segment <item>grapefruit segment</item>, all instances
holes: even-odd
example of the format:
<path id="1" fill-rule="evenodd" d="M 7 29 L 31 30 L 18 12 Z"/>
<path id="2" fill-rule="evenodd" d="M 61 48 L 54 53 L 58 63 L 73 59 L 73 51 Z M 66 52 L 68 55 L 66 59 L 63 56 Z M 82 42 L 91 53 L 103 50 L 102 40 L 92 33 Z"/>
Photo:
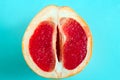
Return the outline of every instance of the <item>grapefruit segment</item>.
<path id="1" fill-rule="evenodd" d="M 29 48 L 30 54 L 33 60 L 37 65 L 38 66 L 43 70 L 45 71 L 49 71 L 48 72 L 53 70 L 55 66 L 55 57 L 54 52 L 52 46 L 52 40 L 54 28 L 52 27 L 54 27 L 54 23 L 53 23 L 49 21 L 43 21 L 45 22 L 41 22 L 39 26 L 38 24 L 38 26 L 31 37 L 29 43 Z"/>
<path id="2" fill-rule="evenodd" d="M 63 49 L 63 57 L 64 67 L 67 69 L 71 70 L 77 67 L 84 59 L 86 55 L 87 49 L 86 50 L 87 46 L 87 37 L 85 32 L 81 26 L 78 22 L 71 18 L 69 18 L 63 26 L 63 30 L 67 38 L 64 44 Z"/>
<path id="3" fill-rule="evenodd" d="M 62 78 L 70 76 L 75 74 L 81 71 L 86 65 L 89 61 L 92 53 L 92 36 L 90 30 L 88 26 L 83 19 L 70 8 L 68 7 L 48 6 L 38 13 L 33 19 L 27 29 L 24 35 L 22 43 L 22 49 L 25 60 L 30 68 L 36 73 L 41 76 L 49 78 Z"/>

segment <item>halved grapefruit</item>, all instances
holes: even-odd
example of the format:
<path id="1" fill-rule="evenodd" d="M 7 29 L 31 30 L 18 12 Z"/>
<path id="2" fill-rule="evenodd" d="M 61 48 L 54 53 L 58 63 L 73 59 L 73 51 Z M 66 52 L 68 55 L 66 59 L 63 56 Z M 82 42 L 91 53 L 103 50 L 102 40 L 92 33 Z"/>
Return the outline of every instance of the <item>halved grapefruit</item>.
<path id="1" fill-rule="evenodd" d="M 82 18 L 74 12 L 71 8 L 67 7 L 49 6 L 47 7 L 46 7 L 41 11 L 37 14 L 31 22 L 26 31 L 23 38 L 22 45 L 23 57 L 24 55 L 25 60 L 30 68 L 36 73 L 41 76 L 49 78 L 62 78 L 70 76 L 75 74 L 81 71 L 86 65 L 89 61 L 92 53 L 92 36 L 88 26 Z"/>

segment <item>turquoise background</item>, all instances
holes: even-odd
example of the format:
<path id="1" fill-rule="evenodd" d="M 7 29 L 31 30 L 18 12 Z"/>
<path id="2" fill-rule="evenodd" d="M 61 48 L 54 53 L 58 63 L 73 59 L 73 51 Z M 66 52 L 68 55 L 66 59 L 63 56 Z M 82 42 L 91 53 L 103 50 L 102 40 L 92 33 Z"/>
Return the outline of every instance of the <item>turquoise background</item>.
<path id="1" fill-rule="evenodd" d="M 23 35 L 27 27 L 32 19 L 41 9 L 50 4 L 54 4 L 60 6 L 68 6 L 74 9 L 77 13 L 83 17 L 90 27 L 93 37 L 93 54 L 91 59 L 89 63 L 82 72 L 76 75 L 62 80 L 120 80 L 120 0 L 0 0 L 0 80 L 53 80 L 51 79 L 47 79 L 39 76 L 32 71 L 27 65 L 24 60 L 23 55 L 22 57 L 21 43 Z"/>

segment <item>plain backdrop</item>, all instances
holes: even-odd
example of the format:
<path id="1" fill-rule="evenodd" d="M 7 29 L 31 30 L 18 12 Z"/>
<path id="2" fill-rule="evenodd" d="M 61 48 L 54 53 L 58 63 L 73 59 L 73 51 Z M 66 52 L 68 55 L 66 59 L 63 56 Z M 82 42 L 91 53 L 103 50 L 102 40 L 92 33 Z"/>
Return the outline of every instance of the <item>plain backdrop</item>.
<path id="1" fill-rule="evenodd" d="M 0 0 L 0 80 L 53 80 L 51 79 L 44 78 L 39 76 L 30 69 L 25 62 L 23 57 L 22 55 L 21 44 L 23 35 L 27 27 L 34 16 L 43 8 L 48 5 L 52 5 L 52 4 L 60 6 L 68 6 L 75 10 L 88 24 L 92 33 L 93 39 L 93 54 L 91 59 L 89 63 L 84 69 L 82 72 L 74 76 L 67 78 L 61 80 L 120 80 L 120 29 L 120 0 Z"/>

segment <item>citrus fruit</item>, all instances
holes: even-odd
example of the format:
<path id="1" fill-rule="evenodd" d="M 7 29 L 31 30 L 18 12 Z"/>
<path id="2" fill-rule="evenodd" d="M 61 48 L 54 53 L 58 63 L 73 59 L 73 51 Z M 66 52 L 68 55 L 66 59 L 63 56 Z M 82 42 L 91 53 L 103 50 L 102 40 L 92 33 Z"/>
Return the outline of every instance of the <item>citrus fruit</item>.
<path id="1" fill-rule="evenodd" d="M 71 8 L 63 6 L 64 7 L 53 6 L 50 6 L 46 7 L 35 16 L 29 25 L 26 31 L 25 32 L 22 43 L 22 49 L 25 60 L 30 68 L 39 75 L 44 77 L 51 78 L 62 78 L 66 77 L 71 76 L 81 71 L 86 65 L 90 59 L 92 52 L 91 54 L 92 48 L 92 36 L 88 26 L 82 18 L 76 13 Z"/>

